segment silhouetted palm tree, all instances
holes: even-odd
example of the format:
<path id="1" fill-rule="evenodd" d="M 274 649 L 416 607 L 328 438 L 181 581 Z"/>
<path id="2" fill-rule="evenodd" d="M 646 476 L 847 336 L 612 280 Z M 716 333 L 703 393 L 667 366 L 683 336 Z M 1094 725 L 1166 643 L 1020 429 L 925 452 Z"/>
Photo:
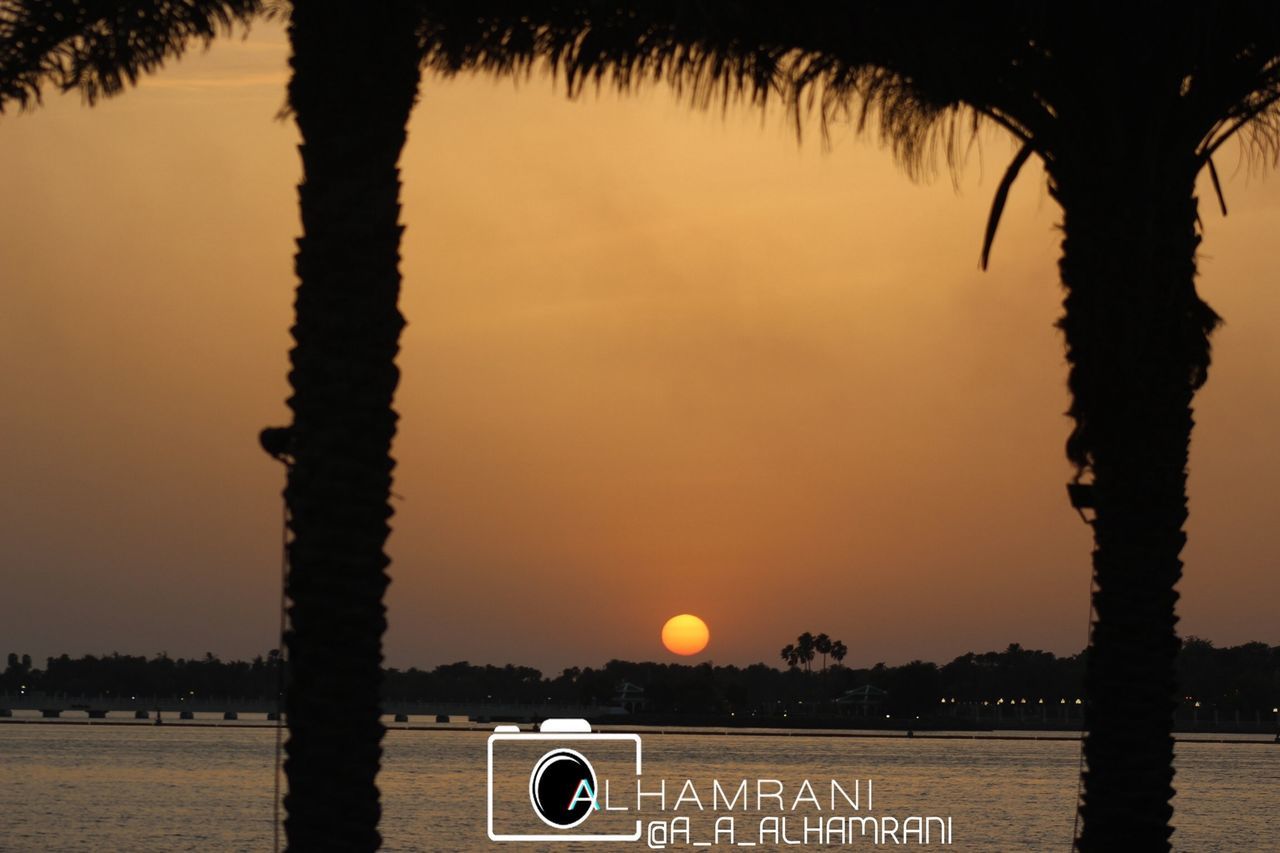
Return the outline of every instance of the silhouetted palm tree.
<path id="1" fill-rule="evenodd" d="M 78 90 L 89 104 L 122 91 L 142 75 L 159 69 L 165 61 L 182 56 L 193 39 L 207 44 L 237 23 L 246 25 L 263 11 L 263 0 L 190 0 L 178 4 L 123 0 L 116 2 L 67 2 L 63 0 L 0 0 L 0 113 L 10 104 L 26 107 L 40 104 L 42 87 L 50 84 L 63 91 Z"/>
<path id="2" fill-rule="evenodd" d="M 796 649 L 799 660 L 804 663 L 806 671 L 810 671 L 811 667 L 811 663 L 815 655 L 815 638 L 810 632 L 804 632 L 797 637 Z"/>
<path id="3" fill-rule="evenodd" d="M 298 187 L 304 235 L 298 242 L 295 346 L 291 352 L 292 426 L 264 433 L 264 446 L 290 464 L 285 496 L 293 536 L 289 545 L 289 654 L 286 830 L 291 848 L 311 850 L 372 850 L 378 847 L 379 800 L 375 780 L 381 753 L 379 694 L 387 559 L 382 549 L 389 530 L 392 461 L 389 451 L 397 420 L 391 402 L 399 376 L 394 362 L 403 321 L 397 309 L 399 246 L 398 160 L 419 79 L 420 48 L 416 12 L 407 2 L 364 3 L 302 2 L 291 8 L 289 34 L 293 51 L 289 103 L 302 136 L 303 183 Z M 0 5 L 0 102 L 38 103 L 41 83 L 81 90 L 89 101 L 111 94 L 184 51 L 191 38 L 209 39 L 236 20 L 246 22 L 262 8 L 258 2 L 118 3 L 70 4 L 28 0 Z"/>
<path id="4" fill-rule="evenodd" d="M 983 264 L 1011 183 L 1033 153 L 1045 163 L 1051 193 L 1063 209 L 1062 281 L 1067 292 L 1061 326 L 1066 339 L 1074 427 L 1066 451 L 1077 472 L 1072 504 L 1094 512 L 1094 621 L 1088 667 L 1082 849 L 1168 849 L 1170 836 L 1176 582 L 1180 576 L 1192 396 L 1204 382 L 1210 361 L 1209 336 L 1219 319 L 1195 291 L 1198 210 L 1194 180 L 1206 166 L 1217 187 L 1211 155 L 1241 129 L 1266 146 L 1275 146 L 1274 106 L 1280 97 L 1280 10 L 1270 3 L 1206 4 L 1171 13 L 1158 6 L 1081 3 L 928 4 L 917 2 L 694 4 L 671 0 L 630 3 L 553 3 L 533 9 L 495 2 L 469 5 L 465 19 L 441 3 L 427 2 L 429 62 L 438 69 L 523 73 L 540 59 L 564 75 L 571 93 L 607 77 L 623 90 L 648 80 L 665 80 L 700 104 L 741 96 L 759 103 L 777 95 L 799 115 L 806 104 L 818 103 L 824 119 L 850 116 L 862 127 L 873 117 L 906 165 L 918 171 L 932 146 L 957 156 L 983 120 L 1005 127 L 1021 146 L 997 190 L 982 252 Z"/>
<path id="5" fill-rule="evenodd" d="M 836 664 L 840 664 L 847 654 L 848 649 L 843 642 L 838 640 L 833 642 L 831 649 L 831 655 L 833 660 Z"/>
<path id="6" fill-rule="evenodd" d="M 413 11 L 403 2 L 344 3 L 295 3 L 288 28 L 292 51 L 289 102 L 302 137 L 303 180 L 298 189 L 303 230 L 295 262 L 299 280 L 291 357 L 291 462 L 285 494 L 292 531 L 289 583 L 291 680 L 286 704 L 290 726 L 286 831 L 291 845 L 301 849 L 373 850 L 379 846 L 377 773 L 383 727 L 380 721 L 381 639 L 385 629 L 386 541 L 393 465 L 390 448 L 398 419 L 391 405 L 399 374 L 394 362 L 403 321 L 397 307 L 399 284 L 399 158 L 410 111 L 417 95 L 420 56 Z"/>
<path id="7" fill-rule="evenodd" d="M 792 644 L 787 644 L 780 652 L 781 659 L 790 667 L 794 667 L 798 664 L 800 659 L 796 647 Z"/>
<path id="8" fill-rule="evenodd" d="M 826 661 L 827 655 L 832 651 L 832 642 L 829 636 L 824 633 L 819 633 L 814 641 L 814 649 L 818 654 L 822 655 L 823 660 L 822 665 L 822 670 L 825 671 L 826 667 Z"/>

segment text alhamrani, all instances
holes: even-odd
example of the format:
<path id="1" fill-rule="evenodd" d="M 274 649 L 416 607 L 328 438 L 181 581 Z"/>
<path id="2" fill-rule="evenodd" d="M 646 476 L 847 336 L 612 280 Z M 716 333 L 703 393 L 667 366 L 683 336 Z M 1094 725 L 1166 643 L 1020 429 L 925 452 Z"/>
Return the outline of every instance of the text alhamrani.
<path id="1" fill-rule="evenodd" d="M 865 813 L 873 811 L 873 780 L 855 780 L 845 785 L 830 779 L 825 806 L 810 780 L 804 780 L 790 791 L 780 779 L 738 780 L 735 785 L 713 780 L 709 792 L 688 779 L 679 784 L 663 779 L 647 786 L 641 776 L 635 780 L 635 811 L 640 812 L 766 812 L 759 820 L 755 841 L 737 840 L 737 822 L 731 814 L 716 817 L 710 841 L 697 842 L 698 846 L 722 845 L 753 846 L 757 844 L 822 845 L 850 843 L 863 838 L 878 844 L 952 844 L 952 817 L 872 815 Z M 690 816 L 682 815 L 659 821 L 651 821 L 648 834 L 651 847 L 693 843 Z M 602 801 L 595 808 L 610 812 L 630 812 L 629 806 L 610 803 L 609 779 L 604 781 Z"/>

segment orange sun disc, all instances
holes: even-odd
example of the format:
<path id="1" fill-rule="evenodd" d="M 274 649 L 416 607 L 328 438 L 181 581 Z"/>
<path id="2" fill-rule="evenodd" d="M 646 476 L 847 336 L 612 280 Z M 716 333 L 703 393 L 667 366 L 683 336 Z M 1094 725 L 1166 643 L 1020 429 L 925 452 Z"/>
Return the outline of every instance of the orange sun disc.
<path id="1" fill-rule="evenodd" d="M 709 631 L 705 622 L 698 617 L 690 614 L 683 614 L 671 617 L 662 628 L 661 636 L 663 644 L 668 650 L 676 654 L 686 656 L 697 654 L 705 648 L 709 641 Z"/>

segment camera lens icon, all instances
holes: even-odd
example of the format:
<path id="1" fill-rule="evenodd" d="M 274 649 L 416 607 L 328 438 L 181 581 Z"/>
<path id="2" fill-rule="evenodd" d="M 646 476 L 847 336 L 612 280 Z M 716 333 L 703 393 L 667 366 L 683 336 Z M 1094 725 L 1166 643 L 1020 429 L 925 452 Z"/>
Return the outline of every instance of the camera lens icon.
<path id="1" fill-rule="evenodd" d="M 543 721 L 536 732 L 526 732 L 513 725 L 498 725 L 488 740 L 486 800 L 488 838 L 493 841 L 560 841 L 574 839 L 597 841 L 639 841 L 642 836 L 642 820 L 623 804 L 637 791 L 642 770 L 640 736 L 634 733 L 594 732 L 586 719 L 551 718 Z M 610 784 L 615 802 L 610 805 Z"/>
<path id="2" fill-rule="evenodd" d="M 596 807 L 597 778 L 592 765 L 581 753 L 571 749 L 560 747 L 546 753 L 538 761 L 531 772 L 529 788 L 531 802 L 536 813 L 547 824 L 558 829 L 569 829 L 581 825 Z"/>

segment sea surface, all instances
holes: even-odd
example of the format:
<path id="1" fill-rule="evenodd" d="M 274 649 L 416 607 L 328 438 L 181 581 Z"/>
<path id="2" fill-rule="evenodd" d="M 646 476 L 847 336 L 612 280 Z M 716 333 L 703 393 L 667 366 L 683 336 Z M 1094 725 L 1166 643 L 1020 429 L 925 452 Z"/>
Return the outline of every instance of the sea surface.
<path id="1" fill-rule="evenodd" d="M 933 822 L 929 846 L 963 850 L 1071 850 L 1079 763 L 1079 741 L 1023 732 L 1018 738 L 825 737 L 799 732 L 769 736 L 713 731 L 666 733 L 641 730 L 644 790 L 667 784 L 667 811 L 658 811 L 654 797 L 643 807 L 645 823 L 689 817 L 689 842 L 714 840 L 715 820 L 727 813 L 711 811 L 714 779 L 730 794 L 741 780 L 779 780 L 788 804 L 808 779 L 827 817 L 831 778 L 864 799 L 859 814 L 903 821 L 912 816 L 950 818 L 950 844 L 940 844 L 939 822 Z M 251 725 L 101 725 L 16 722 L 0 725 L 0 849 L 18 851 L 267 851 L 272 850 L 275 730 Z M 487 732 L 462 725 L 410 730 L 393 728 L 387 734 L 382 775 L 384 849 L 392 851 L 593 850 L 601 845 L 588 842 L 546 844 L 490 842 L 486 834 Z M 1176 851 L 1279 851 L 1280 841 L 1280 747 L 1257 735 L 1218 741 L 1180 740 L 1177 747 Z M 775 848 L 768 837 L 761 844 L 758 831 L 762 817 L 791 815 L 786 837 L 802 838 L 801 817 L 819 815 L 807 799 L 794 811 L 779 811 L 771 801 L 733 812 L 737 842 L 756 841 L 755 851 Z M 686 799 L 678 811 L 671 807 L 687 779 L 705 808 L 701 812 Z M 643 840 L 605 845 L 606 849 L 649 849 Z M 849 847 L 871 849 L 873 838 L 855 833 Z M 667 849 L 696 849 L 681 838 L 667 838 Z"/>

